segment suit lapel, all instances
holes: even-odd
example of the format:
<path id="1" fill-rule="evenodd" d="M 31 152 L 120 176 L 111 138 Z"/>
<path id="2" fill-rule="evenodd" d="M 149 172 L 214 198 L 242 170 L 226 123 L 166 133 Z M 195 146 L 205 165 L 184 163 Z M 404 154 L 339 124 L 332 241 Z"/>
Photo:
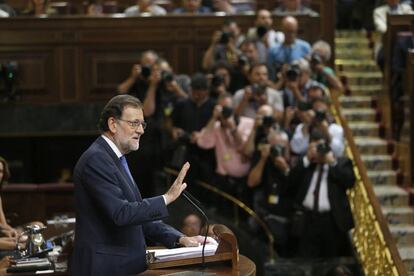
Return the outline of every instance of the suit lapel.
<path id="1" fill-rule="evenodd" d="M 125 185 L 136 198 L 137 200 L 141 200 L 142 198 L 136 185 L 128 174 L 123 167 L 119 159 L 111 148 L 107 143 L 102 137 L 99 137 L 97 141 L 105 150 L 110 156 L 120 172 L 122 176 L 124 181 L 123 182 Z"/>

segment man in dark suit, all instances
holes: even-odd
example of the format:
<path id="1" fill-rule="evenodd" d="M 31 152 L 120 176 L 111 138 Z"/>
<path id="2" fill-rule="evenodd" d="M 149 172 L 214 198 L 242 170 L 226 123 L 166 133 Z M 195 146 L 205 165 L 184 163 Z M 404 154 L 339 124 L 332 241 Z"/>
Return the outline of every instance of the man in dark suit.
<path id="1" fill-rule="evenodd" d="M 313 132 L 311 135 L 311 141 L 307 153 L 290 172 L 289 189 L 291 195 L 295 203 L 304 213 L 304 228 L 299 237 L 298 255 L 301 257 L 333 257 L 344 255 L 344 251 L 347 239 L 347 232 L 354 226 L 353 219 L 346 193 L 355 183 L 355 177 L 351 160 L 343 157 L 339 158 L 335 158 L 327 140 L 322 133 L 317 133 Z"/>
<path id="2" fill-rule="evenodd" d="M 129 152 L 138 150 L 140 137 L 144 133 L 145 125 L 141 101 L 131 95 L 120 95 L 111 99 L 104 108 L 101 114 L 99 128 L 102 134 L 87 150 L 80 158 L 75 168 L 74 174 L 76 209 L 76 231 L 74 252 L 71 261 L 70 274 L 78 276 L 89 275 L 130 275 L 142 272 L 147 269 L 146 258 L 146 247 L 145 238 L 162 243 L 167 247 L 171 248 L 177 245 L 188 246 L 197 246 L 204 238 L 200 236 L 187 237 L 178 231 L 160 221 L 168 216 L 167 205 L 176 200 L 186 187 L 183 180 L 189 168 L 188 162 L 184 165 L 175 181 L 170 188 L 164 195 L 143 199 L 130 173 L 125 157 Z"/>

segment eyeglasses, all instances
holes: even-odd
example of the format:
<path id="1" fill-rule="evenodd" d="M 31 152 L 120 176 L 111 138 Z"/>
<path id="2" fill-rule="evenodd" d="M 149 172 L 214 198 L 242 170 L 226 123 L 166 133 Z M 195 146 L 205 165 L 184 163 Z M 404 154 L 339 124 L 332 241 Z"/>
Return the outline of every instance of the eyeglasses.
<path id="1" fill-rule="evenodd" d="M 144 121 L 132 121 L 120 119 L 117 119 L 117 120 L 126 122 L 131 128 L 135 130 L 140 127 L 141 125 L 144 130 L 145 130 L 145 129 L 147 125 L 148 124 Z"/>

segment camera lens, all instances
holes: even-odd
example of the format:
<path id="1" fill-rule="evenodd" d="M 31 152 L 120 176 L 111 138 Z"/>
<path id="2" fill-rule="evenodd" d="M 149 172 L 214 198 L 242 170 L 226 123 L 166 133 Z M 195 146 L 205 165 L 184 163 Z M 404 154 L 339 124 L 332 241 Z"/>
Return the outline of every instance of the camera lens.
<path id="1" fill-rule="evenodd" d="M 146 79 L 150 77 L 151 73 L 151 68 L 152 67 L 148 66 L 144 65 L 146 66 L 142 66 L 141 71 L 141 76 Z"/>
<path id="2" fill-rule="evenodd" d="M 213 87 L 217 87 L 223 84 L 224 84 L 224 77 L 220 75 L 216 74 L 212 77 L 211 84 Z"/>
<path id="3" fill-rule="evenodd" d="M 222 32 L 220 38 L 219 43 L 222 44 L 228 44 L 230 40 L 230 34 L 227 32 Z"/>
<path id="4" fill-rule="evenodd" d="M 172 73 L 167 71 L 162 71 L 161 74 L 162 81 L 167 82 L 172 82 L 174 79 L 174 77 Z"/>
<path id="5" fill-rule="evenodd" d="M 331 150 L 329 145 L 326 143 L 321 143 L 317 145 L 317 153 L 320 154 L 324 155 L 328 153 Z"/>
<path id="6" fill-rule="evenodd" d="M 264 116 L 262 120 L 262 124 L 264 128 L 268 128 L 272 127 L 275 122 L 275 121 L 273 117 L 274 116 Z"/>
<path id="7" fill-rule="evenodd" d="M 221 115 L 223 119 L 228 119 L 233 114 L 233 110 L 232 108 L 228 106 L 224 106 L 222 109 Z"/>
<path id="8" fill-rule="evenodd" d="M 286 72 L 286 78 L 290 81 L 296 81 L 299 76 L 301 72 L 299 67 L 296 65 L 291 65 Z"/>

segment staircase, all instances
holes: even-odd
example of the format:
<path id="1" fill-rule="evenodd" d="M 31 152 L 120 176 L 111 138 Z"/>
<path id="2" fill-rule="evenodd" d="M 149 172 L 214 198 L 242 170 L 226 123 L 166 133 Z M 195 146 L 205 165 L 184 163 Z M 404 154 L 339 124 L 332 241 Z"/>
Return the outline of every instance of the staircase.
<path id="1" fill-rule="evenodd" d="M 414 275 L 414 211 L 409 204 L 409 193 L 399 186 L 402 181 L 398 168 L 398 161 L 393 157 L 394 149 L 393 143 L 384 140 L 384 129 L 381 125 L 381 112 L 378 108 L 377 101 L 377 95 L 382 92 L 382 74 L 377 67 L 374 60 L 372 46 L 365 32 L 359 31 L 337 31 L 335 41 L 336 56 L 335 65 L 339 76 L 348 88 L 345 93 L 340 99 L 342 113 L 348 122 L 361 155 L 361 159 L 365 162 L 367 173 L 382 207 L 383 214 L 387 219 L 392 236 L 395 238 L 400 255 L 406 266 L 409 275 Z"/>

